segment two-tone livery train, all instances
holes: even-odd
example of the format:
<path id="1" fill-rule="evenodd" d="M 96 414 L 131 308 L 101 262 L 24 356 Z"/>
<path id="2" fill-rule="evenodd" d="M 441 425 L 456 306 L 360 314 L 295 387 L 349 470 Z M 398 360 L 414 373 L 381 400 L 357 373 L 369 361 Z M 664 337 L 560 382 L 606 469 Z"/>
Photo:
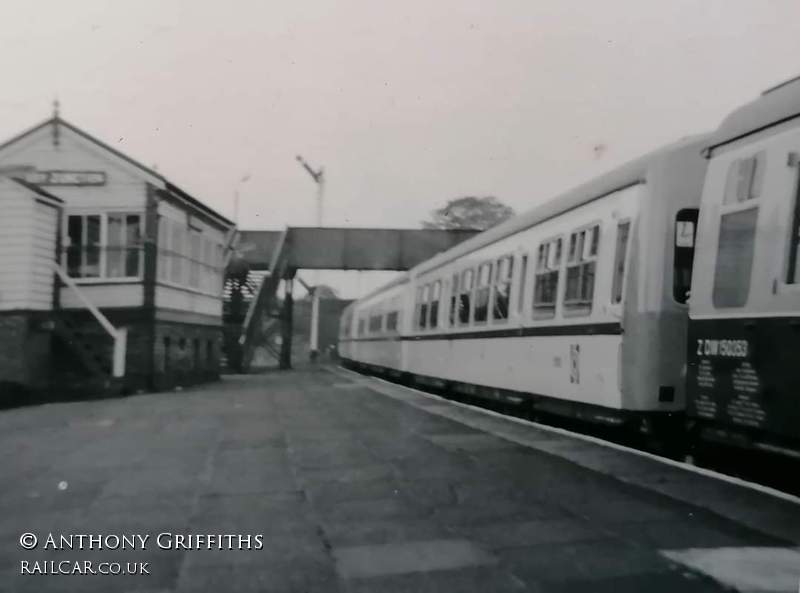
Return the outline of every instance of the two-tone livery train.
<path id="1" fill-rule="evenodd" d="M 688 356 L 688 416 L 701 437 L 800 457 L 800 78 L 764 92 L 760 98 L 738 109 L 725 119 L 705 149 L 709 164 L 700 209 L 690 310 Z"/>
<path id="2" fill-rule="evenodd" d="M 506 401 L 539 411 L 646 430 L 667 428 L 682 436 L 688 418 L 695 435 L 788 452 L 800 450 L 800 365 L 793 364 L 800 349 L 800 211 L 796 208 L 800 154 L 800 80 L 773 90 L 731 115 L 716 132 L 683 140 L 644 156 L 443 252 L 351 305 L 342 315 L 339 351 L 345 365 L 471 396 Z"/>

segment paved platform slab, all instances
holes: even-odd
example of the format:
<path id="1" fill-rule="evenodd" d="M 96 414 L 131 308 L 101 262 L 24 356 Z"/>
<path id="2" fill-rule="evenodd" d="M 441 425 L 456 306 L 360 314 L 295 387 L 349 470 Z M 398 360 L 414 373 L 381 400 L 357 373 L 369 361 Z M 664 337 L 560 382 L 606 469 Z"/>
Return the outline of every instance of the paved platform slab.
<path id="1" fill-rule="evenodd" d="M 792 579 L 800 533 L 800 505 L 709 477 L 460 406 L 343 371 L 320 369 L 232 378 L 203 388 L 109 400 L 48 405 L 0 412 L 0 510 L 0 591 L 260 592 L 593 591 L 631 592 L 756 590 L 784 591 Z M 134 550 L 42 549 L 47 534 L 150 534 L 150 546 Z M 21 561 L 47 568 L 64 561 L 148 562 L 150 575 L 20 575 Z M 162 549 L 152 542 L 161 533 L 166 539 L 199 534 L 261 536 L 259 549 Z M 35 550 L 22 549 L 18 539 L 26 531 L 40 538 Z M 762 581 L 765 564 L 776 578 Z M 752 579 L 742 578 L 742 558 Z"/>

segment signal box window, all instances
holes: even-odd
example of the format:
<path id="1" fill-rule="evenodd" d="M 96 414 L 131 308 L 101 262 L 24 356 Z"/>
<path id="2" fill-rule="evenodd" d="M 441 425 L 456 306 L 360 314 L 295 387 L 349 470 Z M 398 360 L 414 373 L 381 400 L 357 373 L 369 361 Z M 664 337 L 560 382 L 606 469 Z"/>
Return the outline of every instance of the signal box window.
<path id="1" fill-rule="evenodd" d="M 69 215 L 68 220 L 68 226 L 67 267 L 69 276 L 78 278 L 101 277 L 100 261 L 101 241 L 101 217 L 97 215 Z"/>
<path id="2" fill-rule="evenodd" d="M 475 323 L 483 323 L 487 321 L 490 296 L 492 265 L 489 261 L 478 267 L 478 277 L 475 297 L 474 316 Z"/>
<path id="3" fill-rule="evenodd" d="M 614 304 L 621 303 L 623 294 L 623 286 L 627 248 L 629 240 L 630 221 L 623 221 L 618 224 L 617 229 L 617 236 L 613 275 L 611 302 Z"/>
<path id="4" fill-rule="evenodd" d="M 721 217 L 712 301 L 715 307 L 739 307 L 746 304 L 749 292 L 758 208 L 751 208 L 723 214 Z"/>
<path id="5" fill-rule="evenodd" d="M 454 326 L 456 322 L 456 316 L 458 308 L 459 274 L 454 274 L 451 279 L 450 302 L 448 315 L 449 325 Z"/>
<path id="6" fill-rule="evenodd" d="M 508 318 L 509 308 L 509 303 L 513 272 L 513 260 L 512 256 L 506 256 L 497 261 L 495 277 L 493 308 L 492 318 L 496 320 L 504 320 Z"/>
<path id="7" fill-rule="evenodd" d="M 438 327 L 438 322 L 439 304 L 441 296 L 441 281 L 436 281 L 431 287 L 431 292 L 429 310 L 429 327 L 434 328 Z"/>
<path id="8" fill-rule="evenodd" d="M 469 323 L 470 319 L 471 297 L 474 273 L 472 269 L 464 270 L 461 277 L 458 308 L 458 319 L 460 325 L 465 325 Z"/>
<path id="9" fill-rule="evenodd" d="M 142 267 L 142 223 L 140 214 L 108 213 L 109 214 L 68 215 L 67 222 L 66 259 L 68 275 L 75 278 L 139 278 Z"/>
<path id="10" fill-rule="evenodd" d="M 555 315 L 557 293 L 562 255 L 562 239 L 558 238 L 540 244 L 537 254 L 534 283 L 533 317 L 539 319 L 550 318 Z"/>
<path id="11" fill-rule="evenodd" d="M 570 238 L 566 271 L 566 286 L 564 300 L 565 307 L 575 314 L 588 314 L 591 310 L 594 291 L 596 263 L 599 247 L 599 224 L 573 233 Z"/>
<path id="12" fill-rule="evenodd" d="M 107 214 L 107 249 L 106 276 L 115 278 L 128 277 L 138 277 L 140 273 L 140 263 L 142 256 L 141 245 L 142 240 L 140 215 L 136 214 Z"/>

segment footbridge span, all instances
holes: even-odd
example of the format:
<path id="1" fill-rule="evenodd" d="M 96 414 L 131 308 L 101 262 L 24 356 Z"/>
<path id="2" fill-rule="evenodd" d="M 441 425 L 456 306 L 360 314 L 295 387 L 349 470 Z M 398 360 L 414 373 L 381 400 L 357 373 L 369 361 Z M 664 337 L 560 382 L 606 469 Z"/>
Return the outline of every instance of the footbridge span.
<path id="1" fill-rule="evenodd" d="M 403 271 L 475 235 L 478 231 L 470 230 L 289 227 L 282 231 L 240 230 L 235 264 L 228 267 L 228 279 L 237 278 L 238 294 L 231 295 L 224 314 L 225 334 L 225 350 L 228 366 L 235 371 L 244 372 L 249 369 L 255 348 L 262 345 L 278 359 L 280 368 L 291 368 L 292 312 L 293 308 L 292 285 L 299 269 L 332 270 L 365 270 Z M 268 272 L 252 290 L 250 298 L 242 297 L 243 270 Z M 312 344 L 314 344 L 319 303 L 312 287 L 308 287 L 314 296 L 312 308 Z M 274 350 L 271 339 L 279 330 L 281 335 L 280 350 Z M 279 298 L 278 290 L 284 280 L 283 299 Z"/>

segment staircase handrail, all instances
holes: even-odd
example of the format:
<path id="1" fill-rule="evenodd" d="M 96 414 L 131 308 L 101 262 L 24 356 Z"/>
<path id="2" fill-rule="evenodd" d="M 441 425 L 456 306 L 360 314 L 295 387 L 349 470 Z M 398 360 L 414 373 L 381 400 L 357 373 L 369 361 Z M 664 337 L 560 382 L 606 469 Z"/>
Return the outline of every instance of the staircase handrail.
<path id="1" fill-rule="evenodd" d="M 276 284 L 280 282 L 280 270 L 277 269 L 281 259 L 283 249 L 289 230 L 288 228 L 283 231 L 280 237 L 272 256 L 269 269 L 270 275 L 264 278 L 258 288 L 256 293 L 250 302 L 243 325 L 242 335 L 240 339 L 242 345 L 247 338 L 248 330 L 252 322 L 252 319 L 258 306 L 264 288 L 267 283 Z"/>
<path id="2" fill-rule="evenodd" d="M 239 339 L 239 344 L 242 349 L 242 366 L 245 370 L 249 365 L 252 358 L 254 337 L 258 323 L 256 323 L 257 312 L 262 309 L 268 309 L 275 296 L 284 272 L 284 268 L 287 262 L 287 255 L 284 250 L 289 232 L 288 228 L 283 231 L 277 244 L 270 263 L 270 275 L 264 277 L 249 305 L 248 310 L 242 328 L 242 332 Z"/>

